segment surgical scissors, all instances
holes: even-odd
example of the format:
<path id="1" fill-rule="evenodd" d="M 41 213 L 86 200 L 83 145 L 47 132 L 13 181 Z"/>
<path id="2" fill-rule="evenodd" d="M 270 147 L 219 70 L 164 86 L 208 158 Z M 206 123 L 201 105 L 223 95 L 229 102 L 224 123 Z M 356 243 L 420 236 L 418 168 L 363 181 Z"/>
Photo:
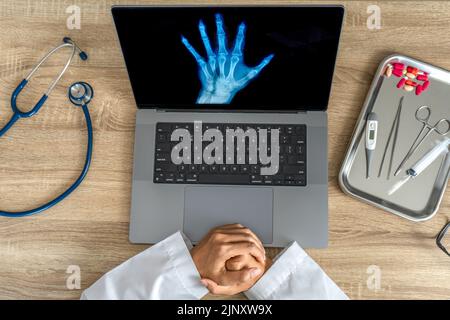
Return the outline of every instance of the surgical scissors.
<path id="1" fill-rule="evenodd" d="M 396 170 L 394 174 L 396 176 L 399 174 L 404 165 L 408 160 L 411 156 L 418 148 L 427 137 L 434 131 L 443 136 L 447 134 L 450 130 L 450 120 L 443 118 L 439 120 L 433 125 L 429 122 L 431 115 L 431 108 L 425 105 L 420 107 L 416 110 L 415 115 L 416 120 L 422 123 L 422 128 L 417 136 L 408 152 Z M 424 136 L 420 140 L 420 138 L 427 128 L 428 130 Z M 445 124 L 446 128 L 442 128 L 442 124 Z"/>

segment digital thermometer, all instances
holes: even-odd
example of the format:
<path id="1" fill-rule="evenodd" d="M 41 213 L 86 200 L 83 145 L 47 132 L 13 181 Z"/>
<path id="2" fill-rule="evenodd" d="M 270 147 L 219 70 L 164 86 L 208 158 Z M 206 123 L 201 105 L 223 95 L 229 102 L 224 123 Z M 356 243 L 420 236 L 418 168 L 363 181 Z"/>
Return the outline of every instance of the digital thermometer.
<path id="1" fill-rule="evenodd" d="M 369 178 L 370 174 L 370 166 L 372 161 L 373 153 L 376 147 L 377 134 L 378 128 L 378 121 L 377 116 L 373 111 L 367 116 L 366 127 L 365 139 L 366 157 L 366 178 Z"/>

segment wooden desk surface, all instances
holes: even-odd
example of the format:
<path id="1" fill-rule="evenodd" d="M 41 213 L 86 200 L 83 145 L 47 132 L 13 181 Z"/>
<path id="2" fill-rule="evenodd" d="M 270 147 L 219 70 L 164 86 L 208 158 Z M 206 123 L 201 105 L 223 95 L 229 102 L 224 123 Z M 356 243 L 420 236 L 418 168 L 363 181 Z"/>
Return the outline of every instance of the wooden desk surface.
<path id="1" fill-rule="evenodd" d="M 27 209 L 39 204 L 65 189 L 76 177 L 84 162 L 86 138 L 82 113 L 67 102 L 66 89 L 71 82 L 82 80 L 92 83 L 96 94 L 91 106 L 95 133 L 95 148 L 91 171 L 82 186 L 66 201 L 49 211 L 34 217 L 15 219 L 0 218 L 0 299 L 50 298 L 54 299 L 79 298 L 81 292 L 106 272 L 147 247 L 143 245 L 133 245 L 128 242 L 128 231 L 136 106 L 110 14 L 110 7 L 118 1 L 75 1 L 81 8 L 81 30 L 66 30 L 68 1 L 24 1 L 4 0 L 0 6 L 0 126 L 4 125 L 11 114 L 9 100 L 12 90 L 42 55 L 69 34 L 91 55 L 87 63 L 76 60 L 37 117 L 19 122 L 0 142 L 0 209 L 5 210 Z M 329 244 L 328 249 L 307 251 L 352 299 L 371 299 L 450 298 L 450 260 L 435 245 L 435 236 L 450 216 L 450 198 L 447 190 L 439 214 L 429 221 L 421 223 L 410 222 L 345 196 L 338 186 L 337 175 L 356 120 L 378 63 L 387 55 L 394 52 L 404 53 L 450 70 L 450 3 L 444 1 L 428 2 L 377 2 L 381 9 L 382 29 L 370 31 L 366 26 L 367 6 L 372 3 L 364 1 L 344 1 L 347 11 L 329 108 Z M 51 78 L 60 68 L 64 53 L 49 62 L 19 100 L 20 105 L 31 105 L 44 91 Z M 67 269 L 71 264 L 81 267 L 81 290 L 66 289 Z M 381 275 L 381 288 L 377 290 L 367 284 L 372 268 L 379 268 Z M 278 251 L 270 248 L 270 255 L 275 255 Z"/>

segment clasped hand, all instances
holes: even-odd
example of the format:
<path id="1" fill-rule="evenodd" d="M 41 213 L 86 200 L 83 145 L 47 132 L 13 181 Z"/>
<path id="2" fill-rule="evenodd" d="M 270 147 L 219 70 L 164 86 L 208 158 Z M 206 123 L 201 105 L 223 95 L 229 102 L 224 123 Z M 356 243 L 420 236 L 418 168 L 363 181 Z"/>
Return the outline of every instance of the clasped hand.
<path id="1" fill-rule="evenodd" d="M 265 250 L 262 243 L 256 235 L 249 229 L 239 224 L 231 224 L 218 227 L 211 230 L 191 251 L 192 258 L 200 274 L 203 283 L 212 294 L 233 295 L 247 290 L 255 284 L 269 266 L 269 260 L 265 254 Z"/>

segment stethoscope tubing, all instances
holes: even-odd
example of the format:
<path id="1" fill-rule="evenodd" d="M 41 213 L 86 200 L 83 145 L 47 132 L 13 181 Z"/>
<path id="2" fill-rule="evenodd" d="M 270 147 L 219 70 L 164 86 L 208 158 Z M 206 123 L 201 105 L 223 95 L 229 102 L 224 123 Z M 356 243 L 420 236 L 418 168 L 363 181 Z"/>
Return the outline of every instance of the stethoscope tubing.
<path id="1" fill-rule="evenodd" d="M 91 162 L 92 158 L 93 146 L 93 133 L 92 122 L 87 104 L 81 106 L 86 120 L 87 134 L 88 138 L 86 160 L 83 169 L 81 173 L 75 182 L 65 191 L 53 200 L 47 203 L 36 208 L 30 210 L 14 212 L 4 211 L 0 211 L 0 216 L 13 218 L 18 217 L 22 217 L 29 216 L 40 213 L 51 208 L 59 203 L 69 196 L 81 183 L 87 175 Z M 8 124 L 0 131 L 0 137 L 3 135 L 2 131 L 6 132 L 5 128 Z"/>
<path id="2" fill-rule="evenodd" d="M 28 118 L 32 116 L 37 113 L 46 101 L 51 92 L 62 77 L 68 68 L 73 59 L 77 46 L 73 43 L 64 43 L 56 47 L 46 54 L 30 72 L 19 84 L 12 93 L 11 98 L 11 106 L 13 113 L 21 118 Z M 61 70 L 58 75 L 52 82 L 49 86 L 47 90 L 41 97 L 35 105 L 30 111 L 26 112 L 21 111 L 17 106 L 17 98 L 34 74 L 41 66 L 50 57 L 57 51 L 65 47 L 69 47 L 73 49 L 72 50 L 69 57 Z"/>
<path id="3" fill-rule="evenodd" d="M 0 129 L 0 137 L 2 137 L 17 121 L 21 117 L 18 114 L 14 113 L 10 119 L 2 129 Z"/>
<path id="4" fill-rule="evenodd" d="M 69 66 L 74 56 L 77 49 L 80 51 L 80 57 L 83 61 L 87 59 L 87 54 L 80 49 L 70 38 L 64 38 L 64 43 L 56 47 L 46 54 L 30 72 L 25 79 L 20 82 L 11 95 L 11 107 L 13 114 L 4 127 L 0 129 L 0 138 L 21 118 L 28 118 L 33 116 L 39 111 L 46 101 L 50 93 L 61 78 Z M 51 83 L 46 91 L 30 111 L 26 112 L 21 111 L 17 106 L 17 98 L 29 81 L 33 75 L 46 60 L 55 52 L 64 47 L 71 47 L 72 51 L 64 66 L 60 72 Z M 79 103 L 75 103 L 69 93 L 70 101 L 75 105 L 82 108 L 86 120 L 88 143 L 85 164 L 79 176 L 73 184 L 65 191 L 57 197 L 43 205 L 33 209 L 22 211 L 13 212 L 0 210 L 0 216 L 13 218 L 33 215 L 51 208 L 66 198 L 79 186 L 86 176 L 88 172 L 92 158 L 93 144 L 93 132 L 92 123 L 88 107 L 88 103 L 93 96 L 93 89 L 89 84 L 79 82 L 75 84 L 81 84 L 90 90 L 89 97 L 85 102 L 82 97 Z"/>

